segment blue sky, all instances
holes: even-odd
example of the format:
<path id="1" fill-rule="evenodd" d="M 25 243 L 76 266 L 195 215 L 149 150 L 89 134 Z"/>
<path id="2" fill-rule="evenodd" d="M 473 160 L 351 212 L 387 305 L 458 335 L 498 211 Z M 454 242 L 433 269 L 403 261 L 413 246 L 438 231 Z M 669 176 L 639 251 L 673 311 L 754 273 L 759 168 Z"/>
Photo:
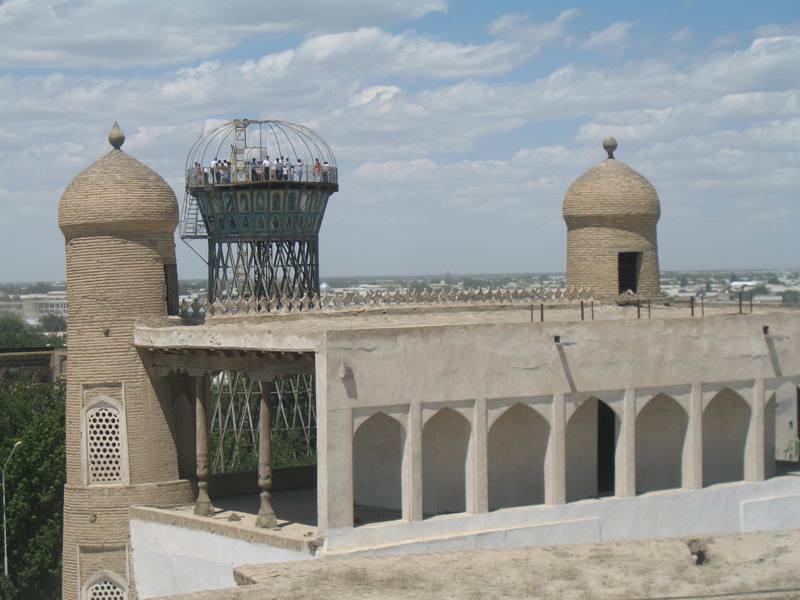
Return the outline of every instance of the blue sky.
<path id="1" fill-rule="evenodd" d="M 0 1 L 0 253 L 0 280 L 58 279 L 64 276 L 63 239 L 57 227 L 57 200 L 73 176 L 108 150 L 105 136 L 115 118 L 128 135 L 124 149 L 158 171 L 183 199 L 182 168 L 190 144 L 212 120 L 239 117 L 284 119 L 310 125 L 333 146 L 341 168 L 340 190 L 329 205 L 321 236 L 322 276 L 350 274 L 543 271 L 564 270 L 565 229 L 560 212 L 564 192 L 575 178 L 603 158 L 601 139 L 612 134 L 620 141 L 617 156 L 650 179 L 661 195 L 660 254 L 662 269 L 799 268 L 797 234 L 800 227 L 800 5 L 796 1 L 560 2 L 464 2 L 441 0 L 275 0 L 267 2 L 192 3 L 25 0 Z M 205 264 L 178 242 L 179 271 L 183 277 L 203 277 Z"/>

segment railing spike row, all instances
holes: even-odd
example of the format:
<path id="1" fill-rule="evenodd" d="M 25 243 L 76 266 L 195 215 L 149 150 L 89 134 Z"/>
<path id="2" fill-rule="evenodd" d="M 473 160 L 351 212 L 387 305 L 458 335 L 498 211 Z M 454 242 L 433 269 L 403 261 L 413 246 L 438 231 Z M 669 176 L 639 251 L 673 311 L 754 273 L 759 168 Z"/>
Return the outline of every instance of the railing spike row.
<path id="1" fill-rule="evenodd" d="M 328 312 L 366 307 L 428 305 L 487 304 L 506 304 L 556 302 L 566 303 L 592 299 L 592 288 L 581 286 L 570 286 L 565 288 L 547 287 L 537 287 L 525 289 L 440 289 L 435 291 L 423 290 L 366 291 L 349 290 L 342 292 L 302 293 L 298 290 L 279 296 L 256 298 L 217 299 L 212 303 L 207 300 L 202 303 L 197 299 L 190 302 L 183 298 L 178 307 L 181 318 L 188 323 L 202 322 L 206 316 L 266 313 L 272 312 L 281 314 L 300 311 Z"/>

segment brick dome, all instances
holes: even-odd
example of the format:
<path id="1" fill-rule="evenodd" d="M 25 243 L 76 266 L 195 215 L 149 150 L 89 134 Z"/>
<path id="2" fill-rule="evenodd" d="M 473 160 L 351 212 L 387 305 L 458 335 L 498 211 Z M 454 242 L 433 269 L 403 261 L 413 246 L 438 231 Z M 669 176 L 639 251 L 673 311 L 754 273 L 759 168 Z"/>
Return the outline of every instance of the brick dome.
<path id="1" fill-rule="evenodd" d="M 615 159 L 612 152 L 610 156 L 576 179 L 566 192 L 563 207 L 564 218 L 577 217 L 629 217 L 652 216 L 657 220 L 660 215 L 660 204 L 657 192 L 648 180 L 626 164 Z"/>
<path id="2" fill-rule="evenodd" d="M 563 207 L 563 214 L 567 227 L 567 285 L 591 287 L 595 298 L 608 299 L 632 293 L 643 297 L 654 298 L 660 296 L 660 278 L 658 262 L 657 225 L 660 215 L 660 203 L 656 190 L 648 180 L 613 156 L 618 143 L 612 138 L 607 138 L 603 145 L 609 157 L 579 177 L 566 192 Z"/>
<path id="3" fill-rule="evenodd" d="M 92 164 L 76 176 L 63 193 L 59 206 L 59 226 L 66 237 L 85 234 L 101 234 L 106 231 L 174 231 L 178 222 L 178 206 L 174 192 L 160 175 L 136 159 L 119 149 L 124 141 L 124 136 L 116 124 L 108 138 L 113 147 L 112 151 Z"/>

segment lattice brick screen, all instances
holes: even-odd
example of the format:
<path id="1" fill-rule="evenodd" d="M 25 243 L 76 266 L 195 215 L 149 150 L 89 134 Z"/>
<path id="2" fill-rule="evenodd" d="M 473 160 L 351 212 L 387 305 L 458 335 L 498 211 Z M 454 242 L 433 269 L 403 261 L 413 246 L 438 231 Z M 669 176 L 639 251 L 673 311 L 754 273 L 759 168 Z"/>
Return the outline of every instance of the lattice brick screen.
<path id="1" fill-rule="evenodd" d="M 114 582 L 108 579 L 101 579 L 90 587 L 87 591 L 87 600 L 127 600 L 127 594 L 124 589 Z"/>
<path id="2" fill-rule="evenodd" d="M 105 483 L 122 482 L 122 449 L 119 412 L 114 408 L 103 406 L 87 410 L 89 483 Z"/>

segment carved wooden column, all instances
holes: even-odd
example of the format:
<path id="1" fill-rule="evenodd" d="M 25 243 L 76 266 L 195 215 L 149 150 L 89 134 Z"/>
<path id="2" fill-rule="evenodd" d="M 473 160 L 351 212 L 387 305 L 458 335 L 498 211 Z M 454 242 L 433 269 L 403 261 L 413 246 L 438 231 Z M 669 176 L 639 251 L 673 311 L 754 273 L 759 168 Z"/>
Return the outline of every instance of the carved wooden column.
<path id="1" fill-rule="evenodd" d="M 194 509 L 194 514 L 202 516 L 209 516 L 213 514 L 213 508 L 208 493 L 209 469 L 209 452 L 208 435 L 207 404 L 210 387 L 210 382 L 208 374 L 192 378 L 194 384 L 196 437 L 196 456 L 198 493 Z"/>
<path id="2" fill-rule="evenodd" d="M 277 526 L 277 521 L 271 504 L 272 470 L 271 415 L 269 404 L 269 396 L 273 382 L 260 382 L 261 392 L 259 418 L 259 450 L 258 473 L 258 483 L 260 490 L 260 505 L 256 523 L 256 527 L 267 528 L 273 528 Z"/>

